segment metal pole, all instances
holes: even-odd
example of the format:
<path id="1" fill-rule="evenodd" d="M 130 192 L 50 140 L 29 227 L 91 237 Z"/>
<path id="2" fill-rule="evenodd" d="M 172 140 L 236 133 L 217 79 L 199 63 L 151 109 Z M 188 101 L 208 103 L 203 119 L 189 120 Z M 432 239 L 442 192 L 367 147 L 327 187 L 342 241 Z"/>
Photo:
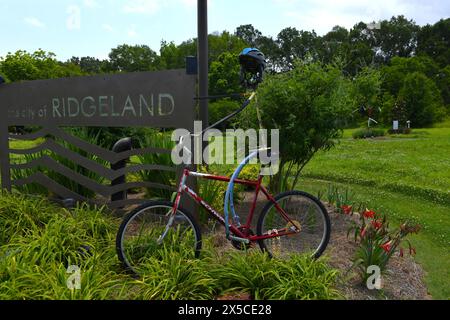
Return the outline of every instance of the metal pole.
<path id="1" fill-rule="evenodd" d="M 204 97 L 208 96 L 208 25 L 207 4 L 208 0 L 198 0 L 198 68 L 199 68 L 198 72 L 199 96 Z M 203 123 L 203 127 L 207 127 L 209 125 L 208 108 L 208 100 L 200 100 L 199 104 L 200 110 L 200 119 Z"/>

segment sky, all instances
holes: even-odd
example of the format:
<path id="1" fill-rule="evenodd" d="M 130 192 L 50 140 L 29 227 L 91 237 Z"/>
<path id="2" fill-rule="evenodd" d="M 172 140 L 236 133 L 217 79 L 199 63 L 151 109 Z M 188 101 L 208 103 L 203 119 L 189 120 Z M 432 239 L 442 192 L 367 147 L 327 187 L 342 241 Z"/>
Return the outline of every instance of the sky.
<path id="1" fill-rule="evenodd" d="M 122 44 L 146 44 L 158 52 L 162 40 L 178 43 L 197 36 L 197 0 L 0 0 L 0 57 L 4 57 L 7 53 L 22 50 L 33 52 L 39 48 L 55 53 L 58 59 L 64 61 L 73 56 L 92 56 L 102 59 L 107 58 L 110 49 Z M 283 28 L 294 27 L 300 30 L 315 30 L 319 35 L 323 35 L 337 25 L 349 28 L 361 21 L 368 23 L 403 14 L 409 19 L 414 19 L 418 25 L 432 24 L 443 18 L 450 18 L 450 1 L 446 0 L 409 1 L 403 0 L 209 0 L 209 32 L 234 31 L 241 24 L 251 24 L 267 36 L 275 37 Z"/>

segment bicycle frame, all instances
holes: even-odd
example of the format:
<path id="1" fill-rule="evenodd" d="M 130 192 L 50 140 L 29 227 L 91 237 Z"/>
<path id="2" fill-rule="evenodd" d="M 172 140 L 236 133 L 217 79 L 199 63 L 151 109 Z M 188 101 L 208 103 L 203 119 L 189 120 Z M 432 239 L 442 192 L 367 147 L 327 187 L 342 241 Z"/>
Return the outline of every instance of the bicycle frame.
<path id="1" fill-rule="evenodd" d="M 277 210 L 283 218 L 293 226 L 294 226 L 295 230 L 286 228 L 277 230 L 272 230 L 266 234 L 258 236 L 259 235 L 246 235 L 235 225 L 231 223 L 229 225 L 229 229 L 234 236 L 254 242 L 261 240 L 283 236 L 294 235 L 300 231 L 282 208 L 278 204 L 274 198 L 262 184 L 263 176 L 259 176 L 258 180 L 254 181 L 249 180 L 235 179 L 233 183 L 255 187 L 255 194 L 250 211 L 245 224 L 243 227 L 246 229 L 250 229 L 254 215 L 259 192 L 262 192 L 268 200 L 272 202 Z M 186 185 L 186 181 L 189 176 L 210 180 L 225 182 L 230 182 L 231 178 L 223 176 L 219 176 L 210 174 L 205 174 L 191 171 L 185 168 L 177 191 L 177 195 L 175 199 L 172 214 L 176 213 L 180 203 L 181 196 L 185 193 L 191 197 L 194 201 L 200 205 L 221 224 L 225 226 L 226 222 L 222 216 L 194 191 Z"/>

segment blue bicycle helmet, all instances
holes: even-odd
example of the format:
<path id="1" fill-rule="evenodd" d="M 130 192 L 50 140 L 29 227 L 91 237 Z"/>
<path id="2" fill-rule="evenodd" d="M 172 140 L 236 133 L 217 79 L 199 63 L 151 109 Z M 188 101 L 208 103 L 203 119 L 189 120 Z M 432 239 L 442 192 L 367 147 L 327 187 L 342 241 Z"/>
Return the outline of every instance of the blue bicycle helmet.
<path id="1" fill-rule="evenodd" d="M 244 84 L 249 87 L 254 87 L 261 82 L 263 77 L 263 73 L 266 67 L 266 60 L 264 55 L 259 49 L 255 48 L 246 48 L 239 54 L 239 60 L 241 67 L 241 79 Z"/>

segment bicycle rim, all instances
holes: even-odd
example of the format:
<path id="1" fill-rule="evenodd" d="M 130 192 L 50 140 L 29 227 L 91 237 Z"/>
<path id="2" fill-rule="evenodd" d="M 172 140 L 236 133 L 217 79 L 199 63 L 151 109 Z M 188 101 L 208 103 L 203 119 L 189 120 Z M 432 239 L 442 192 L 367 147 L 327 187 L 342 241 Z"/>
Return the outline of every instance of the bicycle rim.
<path id="1" fill-rule="evenodd" d="M 139 275 L 142 275 L 152 270 L 152 259 L 165 259 L 169 253 L 177 252 L 187 259 L 197 257 L 201 246 L 201 238 L 199 228 L 188 213 L 178 210 L 171 226 L 167 229 L 172 212 L 172 205 L 159 203 L 139 208 L 124 220 L 118 235 L 117 244 L 119 256 L 127 270 Z M 163 239 L 160 237 L 165 234 Z"/>
<path id="2" fill-rule="evenodd" d="M 259 243 L 262 250 L 267 252 L 272 256 L 278 258 L 284 258 L 288 257 L 292 254 L 308 254 L 317 259 L 323 252 L 328 244 L 330 233 L 330 224 L 328 215 L 325 209 L 321 203 L 313 197 L 305 193 L 292 191 L 282 194 L 276 197 L 276 201 L 280 207 L 284 210 L 289 218 L 289 220 L 282 216 L 273 203 L 269 202 L 263 210 L 258 223 L 258 235 L 275 234 L 280 233 L 280 230 L 292 230 L 296 227 L 301 231 L 292 235 L 275 237 L 273 238 L 262 240 Z"/>

